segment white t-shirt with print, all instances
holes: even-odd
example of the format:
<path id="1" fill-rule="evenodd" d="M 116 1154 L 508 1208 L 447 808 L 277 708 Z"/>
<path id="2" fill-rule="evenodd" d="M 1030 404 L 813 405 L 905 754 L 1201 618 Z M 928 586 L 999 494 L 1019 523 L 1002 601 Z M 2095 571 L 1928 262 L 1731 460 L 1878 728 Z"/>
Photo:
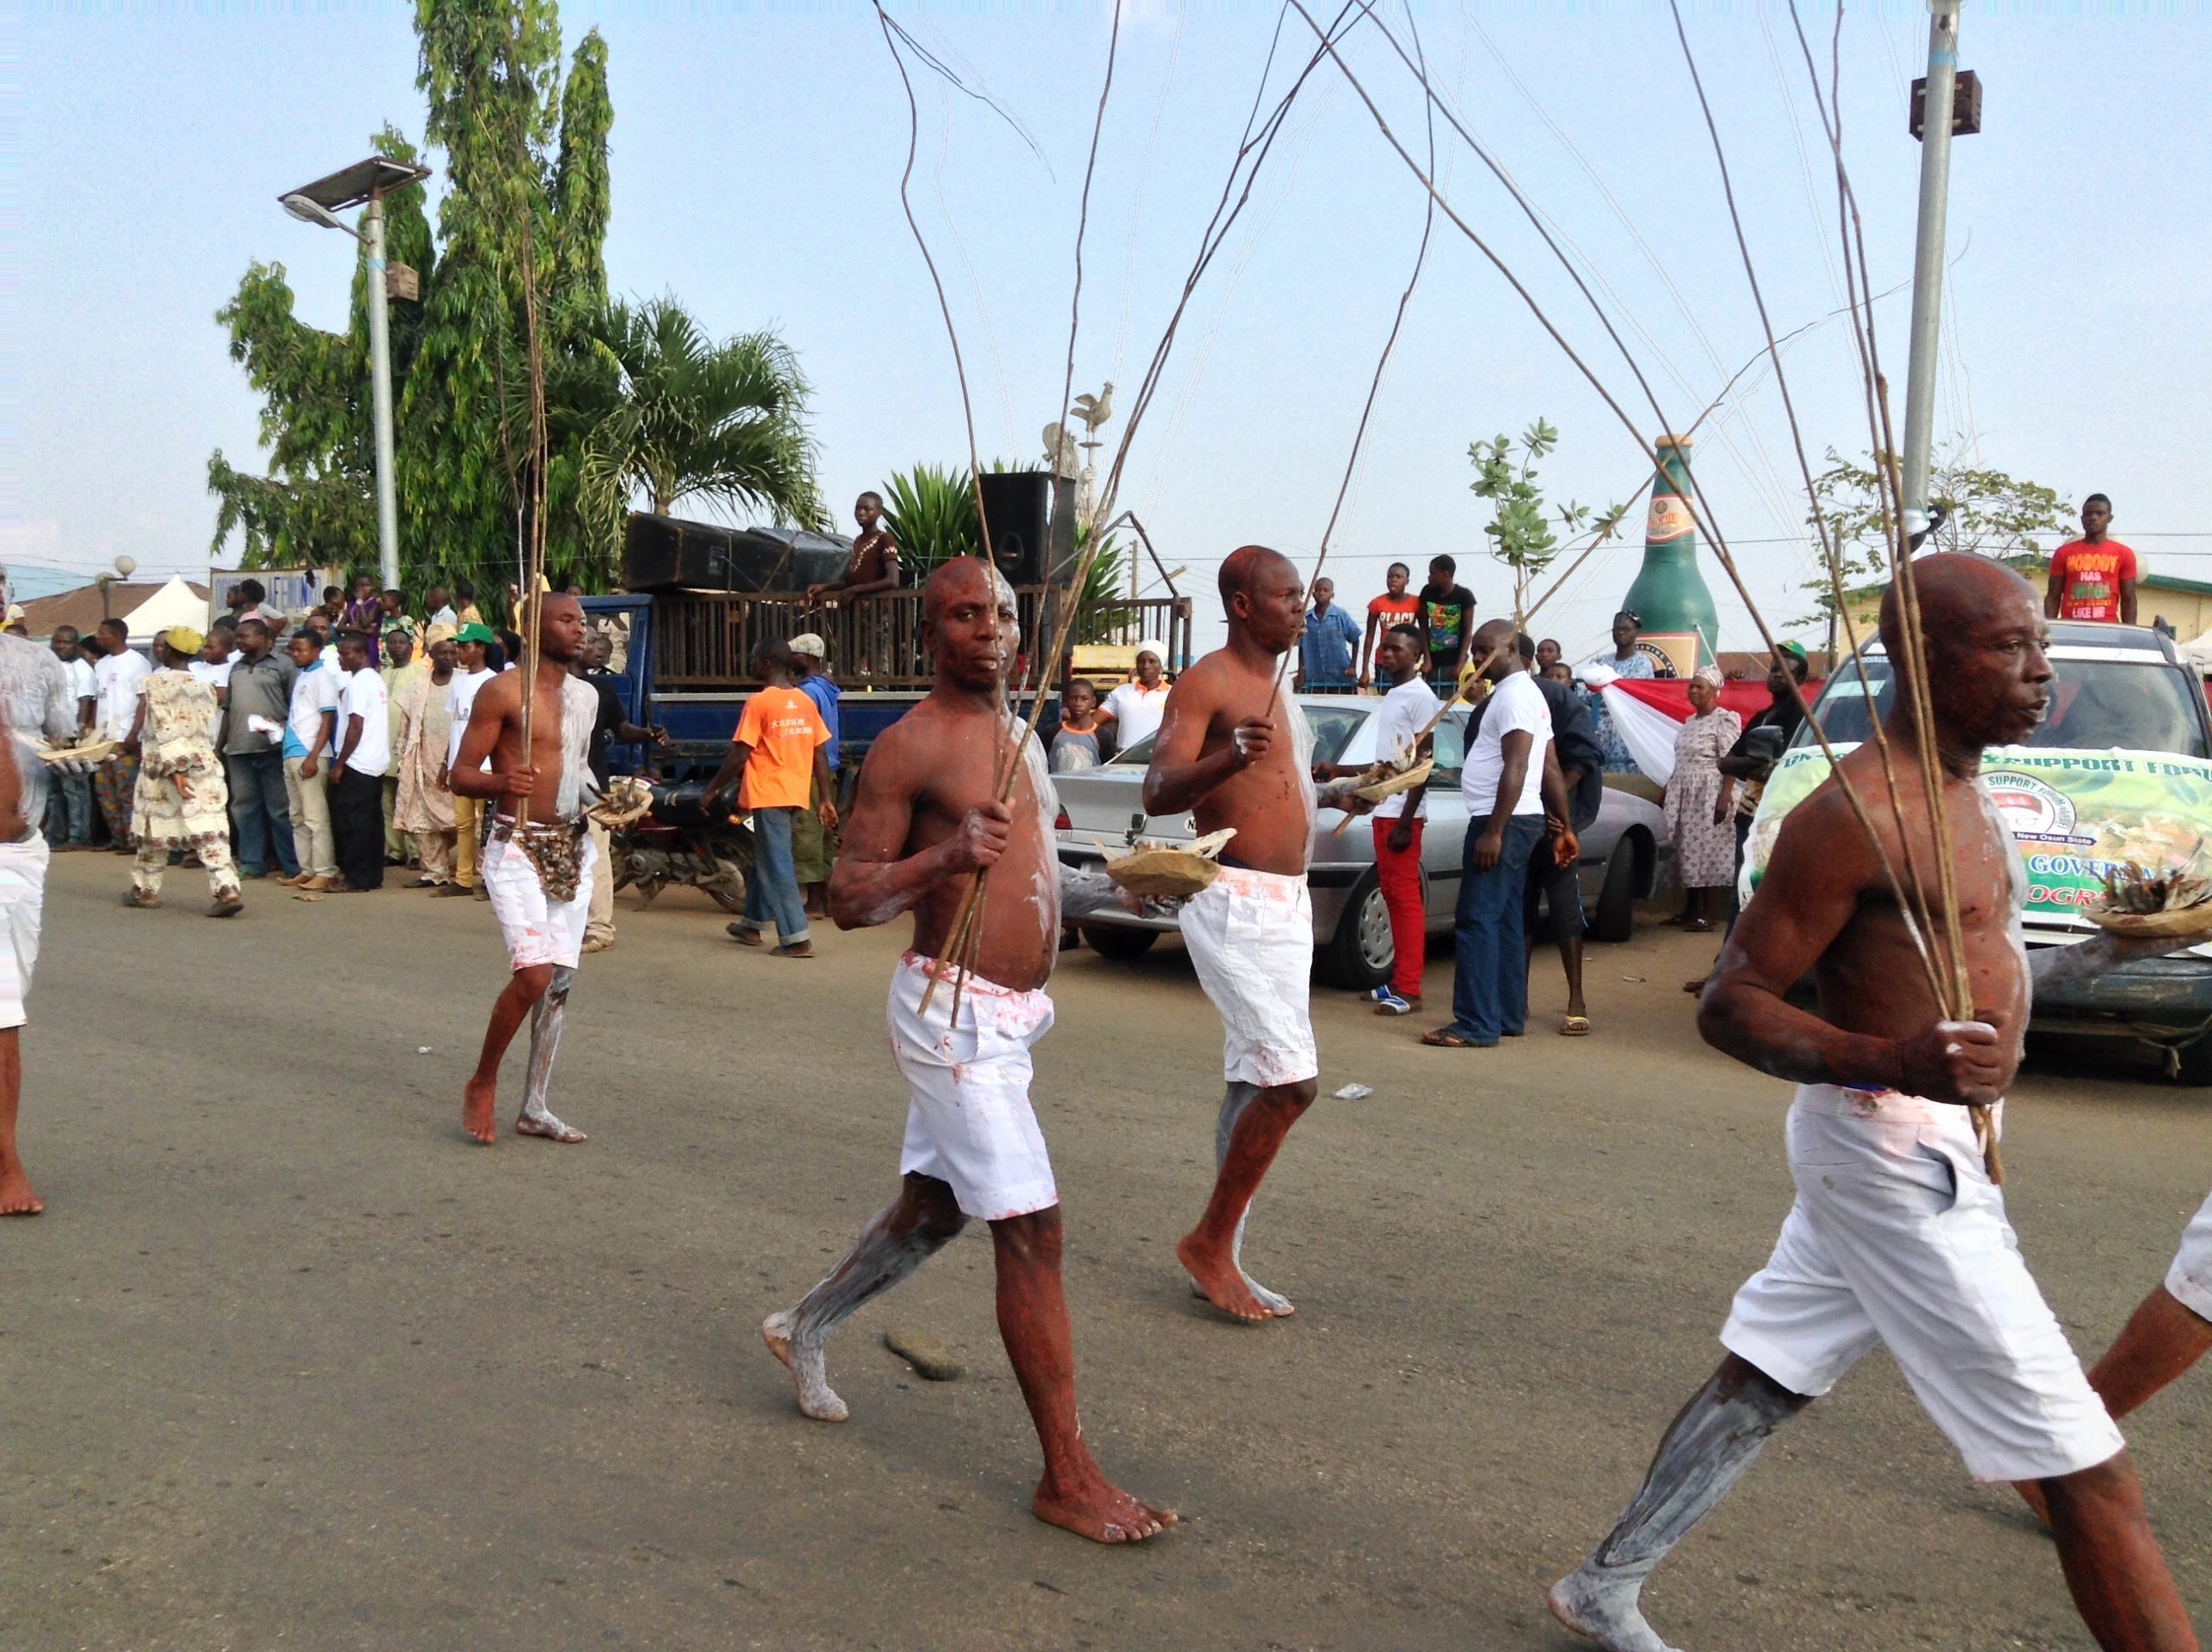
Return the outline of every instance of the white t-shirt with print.
<path id="1" fill-rule="evenodd" d="M 1416 746 L 1421 736 L 1437 715 L 1439 699 L 1424 677 L 1416 675 L 1386 695 L 1377 713 L 1376 760 L 1389 761 Z M 1405 791 L 1386 797 L 1372 810 L 1372 817 L 1387 819 L 1400 816 L 1415 791 Z"/>
<path id="2" fill-rule="evenodd" d="M 1533 678 L 1523 670 L 1513 672 L 1497 684 L 1482 712 L 1479 728 L 1467 751 L 1462 771 L 1462 789 L 1472 829 L 1480 829 L 1496 808 L 1504 764 L 1501 743 L 1507 734 L 1527 732 L 1533 737 L 1520 795 L 1510 811 L 1516 816 L 1541 815 L 1544 753 L 1553 735 L 1549 709 Z"/>
<path id="3" fill-rule="evenodd" d="M 307 755 L 321 757 L 325 753 L 318 750 L 322 728 L 322 713 L 338 708 L 340 674 L 330 666 L 318 663 L 314 669 L 297 672 L 293 681 L 288 729 Z"/>
<path id="4" fill-rule="evenodd" d="M 387 690 L 376 668 L 365 667 L 341 676 L 336 739 L 340 752 L 343 753 L 353 716 L 361 718 L 361 729 L 352 754 L 344 759 L 347 772 L 381 778 L 390 767 L 391 760 Z"/>
<path id="5" fill-rule="evenodd" d="M 99 729 L 104 738 L 119 741 L 129 738 L 146 678 L 151 675 L 151 667 L 144 657 L 128 649 L 102 657 L 93 668 L 97 687 Z"/>

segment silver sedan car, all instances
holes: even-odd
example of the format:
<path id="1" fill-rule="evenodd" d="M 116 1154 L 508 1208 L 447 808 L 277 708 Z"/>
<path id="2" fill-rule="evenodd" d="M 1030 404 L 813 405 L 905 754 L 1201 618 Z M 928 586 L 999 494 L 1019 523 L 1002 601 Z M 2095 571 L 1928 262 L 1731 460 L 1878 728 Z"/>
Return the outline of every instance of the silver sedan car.
<path id="1" fill-rule="evenodd" d="M 1309 862 L 1318 975 L 1331 984 L 1363 991 L 1387 981 L 1395 957 L 1388 916 L 1377 881 L 1370 825 L 1358 819 L 1340 834 L 1342 811 L 1324 810 L 1317 819 Z M 1635 903 L 1651 895 L 1671 874 L 1673 851 L 1661 810 L 1642 797 L 1608 786 L 1596 822 L 1581 836 L 1580 880 L 1592 939 L 1616 943 L 1630 938 Z M 1119 849 L 1134 834 L 1167 843 L 1195 836 L 1191 816 L 1149 817 L 1143 811 L 1141 787 L 1154 742 L 1147 737 L 1097 769 L 1054 776 L 1061 806 L 1057 831 L 1059 857 L 1071 867 L 1095 868 L 1103 859 L 1100 842 Z M 1427 793 L 1422 852 L 1423 893 L 1427 929 L 1432 935 L 1452 928 L 1468 816 L 1459 785 L 1464 707 L 1434 730 L 1436 771 Z M 1313 731 L 1315 764 L 1357 767 L 1375 761 L 1379 698 L 1332 695 L 1295 696 Z M 1135 958 L 1177 925 L 1173 917 L 1151 918 L 1109 912 L 1088 915 L 1081 924 L 1085 939 L 1108 958 Z"/>

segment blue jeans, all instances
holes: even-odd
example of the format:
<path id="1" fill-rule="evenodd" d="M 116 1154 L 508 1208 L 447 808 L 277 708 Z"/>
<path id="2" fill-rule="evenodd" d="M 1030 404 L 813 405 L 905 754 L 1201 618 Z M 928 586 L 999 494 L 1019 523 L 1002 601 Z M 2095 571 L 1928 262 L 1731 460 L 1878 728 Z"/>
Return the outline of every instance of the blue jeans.
<path id="1" fill-rule="evenodd" d="M 796 874 L 792 843 L 793 821 L 798 810 L 789 808 L 755 809 L 751 816 L 756 851 L 751 873 L 747 879 L 743 918 L 746 924 L 757 931 L 773 923 L 781 944 L 788 946 L 810 939 L 810 931 Z"/>
<path id="2" fill-rule="evenodd" d="M 1486 819 L 1471 820 L 1463 851 L 1463 874 L 1455 917 L 1456 963 L 1451 1031 L 1482 1047 L 1495 1045 L 1501 1036 L 1522 1033 L 1527 1020 L 1527 961 L 1524 956 L 1523 898 L 1528 863 L 1545 832 L 1541 814 L 1513 816 L 1504 832 L 1499 861 L 1487 872 L 1477 872 L 1472 857 Z"/>
<path id="3" fill-rule="evenodd" d="M 300 871 L 292 831 L 282 753 L 273 748 L 268 752 L 226 754 L 224 759 L 229 791 L 229 814 L 236 836 L 238 870 L 245 876 L 266 875 L 272 858 L 285 877 L 296 877 Z"/>
<path id="4" fill-rule="evenodd" d="M 49 845 L 59 845 L 65 842 L 80 846 L 90 844 L 92 806 L 92 778 L 89 773 L 55 772 L 52 777 L 54 784 L 48 805 L 45 833 Z"/>

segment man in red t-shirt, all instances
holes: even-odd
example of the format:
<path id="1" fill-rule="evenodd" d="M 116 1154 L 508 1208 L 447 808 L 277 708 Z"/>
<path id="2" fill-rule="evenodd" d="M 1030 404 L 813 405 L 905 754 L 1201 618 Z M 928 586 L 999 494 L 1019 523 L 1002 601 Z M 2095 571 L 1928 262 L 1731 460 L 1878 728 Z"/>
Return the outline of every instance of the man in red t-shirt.
<path id="1" fill-rule="evenodd" d="M 1372 687 L 1374 658 L 1379 634 L 1399 624 L 1412 621 L 1419 612 L 1419 599 L 1409 593 L 1410 570 L 1406 563 L 1394 562 L 1386 571 L 1386 593 L 1370 600 L 1357 683 L 1362 690 Z"/>
<path id="2" fill-rule="evenodd" d="M 2107 496 L 2094 492 L 2085 501 L 2082 511 L 2082 537 L 2061 547 L 2052 556 L 2044 603 L 2044 615 L 2050 619 L 2133 625 L 2137 624 L 2137 558 L 2131 548 L 2106 537 L 2113 510 Z"/>

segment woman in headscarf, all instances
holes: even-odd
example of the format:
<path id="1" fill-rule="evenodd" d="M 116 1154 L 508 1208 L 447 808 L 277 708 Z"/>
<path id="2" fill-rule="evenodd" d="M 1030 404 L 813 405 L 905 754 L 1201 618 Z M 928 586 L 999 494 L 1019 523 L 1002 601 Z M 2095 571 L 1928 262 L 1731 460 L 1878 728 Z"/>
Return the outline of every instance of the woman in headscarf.
<path id="1" fill-rule="evenodd" d="M 1741 734 L 1741 719 L 1734 713 L 1718 707 L 1718 695 L 1724 678 L 1716 666 L 1701 668 L 1688 683 L 1692 715 L 1681 727 L 1675 744 L 1674 769 L 1665 791 L 1665 813 L 1675 848 L 1677 867 L 1687 893 L 1681 925 L 1693 932 L 1710 932 L 1714 926 L 1709 913 L 1726 905 L 1727 886 L 1733 874 L 1735 846 L 1732 822 L 1734 782 L 1721 774 L 1717 764 Z"/>
<path id="2" fill-rule="evenodd" d="M 458 657 L 453 627 L 441 624 L 429 631 L 429 670 L 408 680 L 397 703 L 398 785 L 393 820 L 395 829 L 409 834 L 416 847 L 422 874 L 410 887 L 436 887 L 454 880 L 456 829 L 453 797 L 442 779 L 448 759 L 452 716 L 451 687 Z"/>

